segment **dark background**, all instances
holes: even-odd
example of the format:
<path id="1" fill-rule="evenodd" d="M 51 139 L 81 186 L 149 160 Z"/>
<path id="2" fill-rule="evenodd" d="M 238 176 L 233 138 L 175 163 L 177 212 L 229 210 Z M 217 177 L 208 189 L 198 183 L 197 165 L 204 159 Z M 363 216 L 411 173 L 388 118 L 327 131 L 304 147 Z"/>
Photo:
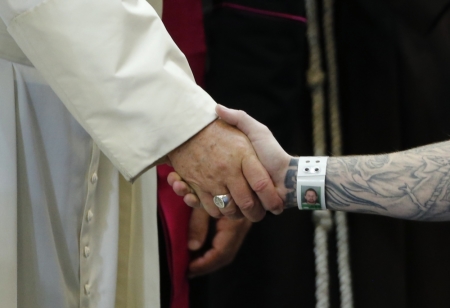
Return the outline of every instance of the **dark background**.
<path id="1" fill-rule="evenodd" d="M 450 0 L 337 0 L 335 6 L 335 31 L 339 70 L 341 121 L 345 154 L 371 154 L 397 151 L 433 142 L 448 140 L 450 132 Z M 209 56 L 206 80 L 207 89 L 216 101 L 229 107 L 242 109 L 269 127 L 285 149 L 294 155 L 312 155 L 312 131 L 310 94 L 305 79 L 308 57 L 308 49 L 305 33 L 306 25 L 301 22 L 228 8 L 207 0 L 205 4 L 205 21 Z M 359 214 L 349 214 L 350 253 L 355 307 L 450 307 L 450 223 L 420 223 Z M 315 278 L 313 244 L 313 225 L 310 212 L 291 209 L 278 216 L 269 215 L 261 222 L 254 224 L 233 264 L 211 275 L 193 280 L 191 286 L 192 308 L 315 307 Z M 305 17 L 304 1 L 284 0 L 233 0 L 232 3 L 254 8 Z M 335 233 L 330 232 L 331 307 L 339 307 L 339 291 L 336 268 Z"/>

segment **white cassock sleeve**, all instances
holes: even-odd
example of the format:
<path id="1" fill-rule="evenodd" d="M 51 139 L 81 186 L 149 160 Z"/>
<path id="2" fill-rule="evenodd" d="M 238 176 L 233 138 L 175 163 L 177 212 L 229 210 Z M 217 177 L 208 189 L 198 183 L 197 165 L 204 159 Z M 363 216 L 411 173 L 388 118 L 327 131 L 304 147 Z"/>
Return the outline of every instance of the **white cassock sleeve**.
<path id="1" fill-rule="evenodd" d="M 68 109 L 91 136 L 105 154 L 128 180 L 132 180 L 159 159 L 191 137 L 215 119 L 215 103 L 209 95 L 196 85 L 185 57 L 173 42 L 154 9 L 144 0 L 0 0 L 0 15 L 8 27 L 8 31 L 32 63 L 40 72 Z"/>

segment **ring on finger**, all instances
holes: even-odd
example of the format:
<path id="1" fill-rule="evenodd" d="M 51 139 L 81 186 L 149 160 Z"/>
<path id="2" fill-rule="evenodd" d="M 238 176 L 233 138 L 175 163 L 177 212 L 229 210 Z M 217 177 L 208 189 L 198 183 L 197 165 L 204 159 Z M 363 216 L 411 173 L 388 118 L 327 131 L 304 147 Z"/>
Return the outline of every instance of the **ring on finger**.
<path id="1" fill-rule="evenodd" d="M 226 208 L 230 203 L 232 199 L 230 194 L 226 194 L 222 195 L 218 195 L 214 196 L 213 201 L 216 206 L 221 209 Z"/>

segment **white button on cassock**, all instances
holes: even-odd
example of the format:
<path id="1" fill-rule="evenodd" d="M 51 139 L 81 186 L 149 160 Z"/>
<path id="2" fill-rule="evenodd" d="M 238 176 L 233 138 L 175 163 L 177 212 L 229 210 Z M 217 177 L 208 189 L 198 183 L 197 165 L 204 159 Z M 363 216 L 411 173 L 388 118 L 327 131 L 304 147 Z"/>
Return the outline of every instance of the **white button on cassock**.
<path id="1" fill-rule="evenodd" d="M 85 284 L 84 288 L 86 296 L 87 295 L 91 294 L 90 293 L 90 285 L 89 284 Z"/>
<path id="2" fill-rule="evenodd" d="M 93 212 L 90 210 L 88 210 L 86 218 L 88 223 L 89 222 L 92 220 L 93 216 Z"/>
<path id="3" fill-rule="evenodd" d="M 91 182 L 92 184 L 96 184 L 98 179 L 97 173 L 93 173 L 92 177 L 91 178 Z"/>
<path id="4" fill-rule="evenodd" d="M 90 248 L 87 246 L 85 246 L 84 251 L 84 255 L 87 259 L 89 257 L 90 253 Z"/>

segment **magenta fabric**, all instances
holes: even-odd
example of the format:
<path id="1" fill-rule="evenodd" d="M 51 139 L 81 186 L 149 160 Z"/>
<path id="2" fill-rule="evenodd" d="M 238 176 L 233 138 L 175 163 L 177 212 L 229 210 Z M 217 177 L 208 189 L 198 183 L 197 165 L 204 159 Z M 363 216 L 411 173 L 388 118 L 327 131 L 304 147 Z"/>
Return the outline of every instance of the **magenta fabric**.
<path id="1" fill-rule="evenodd" d="M 163 7 L 163 22 L 172 38 L 187 58 L 194 75 L 197 84 L 204 87 L 204 75 L 205 63 L 206 47 L 203 21 L 202 0 L 164 0 Z"/>
<path id="2" fill-rule="evenodd" d="M 225 2 L 224 2 L 219 5 L 222 7 L 230 8 L 239 10 L 267 16 L 276 17 L 293 20 L 298 21 L 305 23 L 308 21 L 305 17 L 296 15 L 277 12 L 265 10 L 260 9 L 241 5 L 233 3 Z"/>
<path id="3" fill-rule="evenodd" d="M 189 222 L 192 209 L 185 205 L 181 197 L 177 196 L 167 182 L 167 176 L 173 169 L 167 165 L 157 166 L 158 180 L 158 209 L 165 235 L 168 263 L 171 280 L 171 308 L 189 308 L 189 285 L 187 275 L 189 260 L 189 252 L 187 247 Z M 204 86 L 204 76 L 206 48 L 203 21 L 202 5 L 201 0 L 164 0 L 163 22 L 176 44 L 186 56 L 194 75 L 196 81 L 200 86 Z"/>
<path id="4" fill-rule="evenodd" d="M 189 254 L 187 246 L 187 238 L 189 222 L 189 218 L 191 213 L 191 208 L 185 205 L 181 197 L 174 194 L 172 189 L 167 183 L 167 176 L 173 169 L 165 164 L 157 167 L 158 175 L 158 206 L 159 214 L 164 231 L 166 243 L 166 253 L 168 260 L 169 271 L 171 280 L 171 308 L 185 308 L 189 307 L 189 286 L 187 276 L 187 270 L 189 262 Z"/>

